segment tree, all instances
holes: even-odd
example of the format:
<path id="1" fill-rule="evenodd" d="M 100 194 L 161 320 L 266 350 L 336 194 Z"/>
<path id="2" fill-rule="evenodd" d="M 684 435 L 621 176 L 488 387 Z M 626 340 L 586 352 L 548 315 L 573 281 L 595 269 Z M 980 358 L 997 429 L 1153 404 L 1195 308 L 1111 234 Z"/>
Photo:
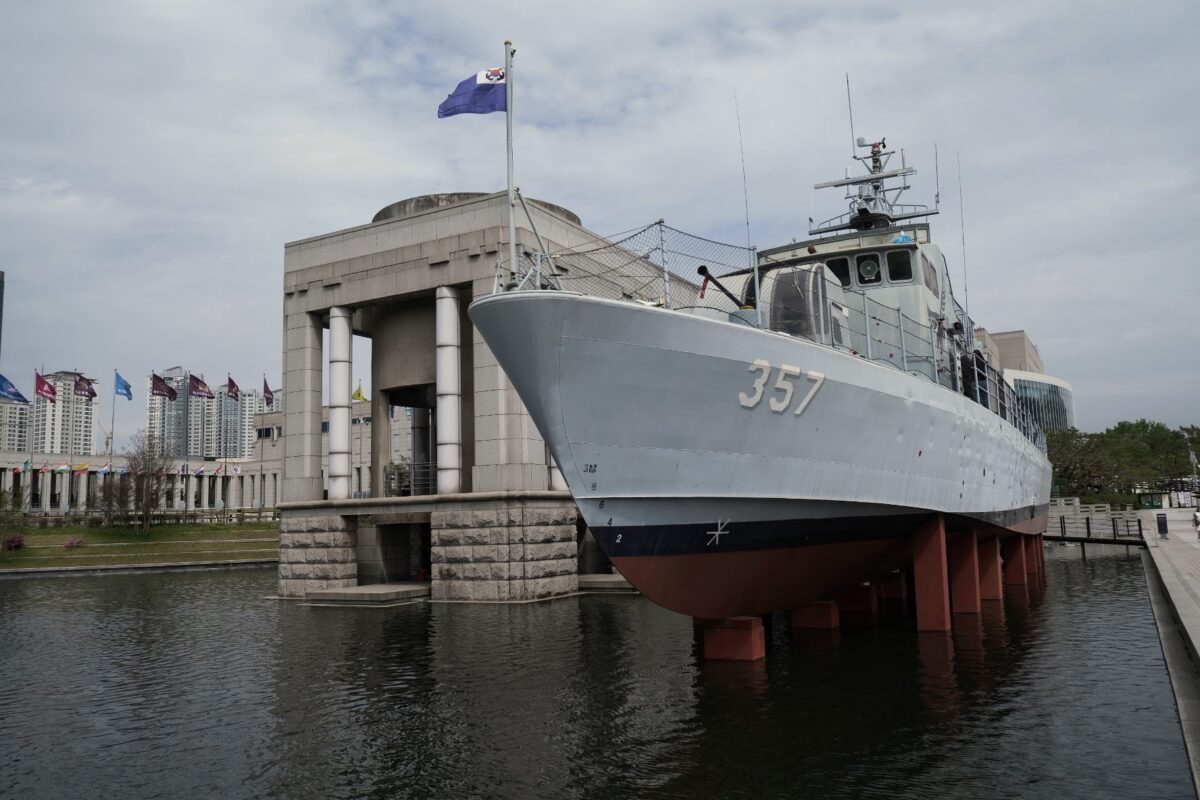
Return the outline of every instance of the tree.
<path id="1" fill-rule="evenodd" d="M 144 534 L 149 532 L 154 511 L 158 509 L 166 486 L 166 473 L 168 462 L 157 439 L 141 429 L 133 438 L 129 448 L 125 452 L 132 481 L 132 493 L 134 510 L 139 526 Z"/>

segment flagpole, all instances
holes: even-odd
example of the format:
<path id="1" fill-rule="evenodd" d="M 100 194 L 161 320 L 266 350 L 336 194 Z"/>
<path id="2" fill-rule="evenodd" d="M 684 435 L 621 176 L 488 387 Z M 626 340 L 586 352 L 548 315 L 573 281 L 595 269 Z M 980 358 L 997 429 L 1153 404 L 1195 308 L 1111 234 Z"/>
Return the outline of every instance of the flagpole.
<path id="1" fill-rule="evenodd" d="M 111 463 L 115 444 L 115 430 L 116 382 L 117 373 L 115 369 L 114 370 L 112 405 L 110 420 L 109 443 L 108 462 L 111 474 L 112 467 Z"/>
<path id="2" fill-rule="evenodd" d="M 515 219 L 514 155 L 513 150 L 513 89 L 512 62 L 514 51 L 511 40 L 505 40 L 505 81 L 506 103 L 507 156 L 508 231 L 509 241 L 510 270 L 516 275 L 518 270 Z"/>

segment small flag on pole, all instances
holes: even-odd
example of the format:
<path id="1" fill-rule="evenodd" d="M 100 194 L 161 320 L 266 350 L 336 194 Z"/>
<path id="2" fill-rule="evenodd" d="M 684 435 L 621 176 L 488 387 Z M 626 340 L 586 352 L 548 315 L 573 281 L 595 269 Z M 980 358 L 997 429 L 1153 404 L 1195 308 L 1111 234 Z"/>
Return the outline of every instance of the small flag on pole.
<path id="1" fill-rule="evenodd" d="M 180 464 L 179 473 L 181 475 L 185 475 L 189 472 L 189 467 L 186 463 Z"/>
<path id="2" fill-rule="evenodd" d="M 366 402 L 367 400 L 362 391 L 361 382 L 360 382 L 354 391 L 352 395 L 352 401 L 359 402 Z"/>
<path id="3" fill-rule="evenodd" d="M 57 393 L 55 386 L 48 381 L 39 373 L 35 372 L 35 394 L 52 403 L 56 403 Z"/>
<path id="4" fill-rule="evenodd" d="M 76 375 L 74 382 L 74 394 L 77 396 L 91 399 L 96 397 L 96 392 L 92 384 L 92 380 L 87 378 L 82 375 Z"/>
<path id="5" fill-rule="evenodd" d="M 222 474 L 224 468 L 224 464 L 218 466 L 214 472 L 214 476 L 218 476 Z"/>
<path id="6" fill-rule="evenodd" d="M 23 403 L 28 403 L 28 401 L 6 377 L 0 374 L 0 397 L 16 402 Z"/>
<path id="7" fill-rule="evenodd" d="M 264 376 L 263 383 L 263 397 L 265 403 L 269 408 L 273 406 L 274 396 Z"/>
<path id="8" fill-rule="evenodd" d="M 39 472 L 42 473 L 46 473 L 50 471 L 50 469 L 48 465 L 48 462 L 44 462 L 43 466 L 40 468 Z"/>
<path id="9" fill-rule="evenodd" d="M 164 397 L 171 401 L 177 400 L 177 391 L 172 387 L 161 377 L 156 374 L 152 373 L 151 390 L 151 395 Z"/>
<path id="10" fill-rule="evenodd" d="M 201 476 L 205 474 L 205 469 L 203 465 L 196 470 L 194 474 L 197 476 Z"/>
<path id="11" fill-rule="evenodd" d="M 232 377 L 227 377 L 227 396 L 236 401 L 240 401 L 240 389 Z"/>
<path id="12" fill-rule="evenodd" d="M 108 474 L 111 470 L 111 464 L 106 464 L 100 468 L 97 472 L 98 475 L 104 475 Z"/>
<path id="13" fill-rule="evenodd" d="M 130 402 L 132 399 L 132 393 L 131 384 L 118 373 L 114 369 L 114 391 L 115 395 L 126 397 Z"/>
<path id="14" fill-rule="evenodd" d="M 497 67 L 483 70 L 471 77 L 459 83 L 455 90 L 438 106 L 438 117 L 442 118 L 464 113 L 483 114 L 507 110 L 506 83 L 505 69 Z"/>
<path id="15" fill-rule="evenodd" d="M 199 376 L 193 375 L 189 375 L 189 383 L 188 392 L 189 396 L 206 398 L 210 399 L 214 398 L 214 394 L 205 382 Z"/>
<path id="16" fill-rule="evenodd" d="M 63 472 L 70 471 L 70 467 L 68 463 L 64 463 L 53 470 L 56 472 Z"/>
<path id="17" fill-rule="evenodd" d="M 240 465 L 235 465 L 233 470 L 235 475 L 240 475 L 242 471 Z"/>
<path id="18" fill-rule="evenodd" d="M 83 474 L 87 473 L 90 465 L 87 462 L 74 468 L 73 473 L 76 475 Z"/>

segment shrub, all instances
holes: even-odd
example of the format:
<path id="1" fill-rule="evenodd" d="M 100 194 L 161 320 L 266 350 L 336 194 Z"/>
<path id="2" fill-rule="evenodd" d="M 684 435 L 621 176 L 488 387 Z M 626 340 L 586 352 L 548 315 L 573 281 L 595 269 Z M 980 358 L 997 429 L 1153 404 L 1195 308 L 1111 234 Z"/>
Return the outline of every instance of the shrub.
<path id="1" fill-rule="evenodd" d="M 2 549 L 5 550 L 18 550 L 24 546 L 24 537 L 20 534 L 15 534 L 4 539 Z"/>
<path id="2" fill-rule="evenodd" d="M 66 549 L 72 549 L 80 547 L 84 545 L 84 541 L 78 537 L 73 537 L 64 542 L 63 547 Z"/>

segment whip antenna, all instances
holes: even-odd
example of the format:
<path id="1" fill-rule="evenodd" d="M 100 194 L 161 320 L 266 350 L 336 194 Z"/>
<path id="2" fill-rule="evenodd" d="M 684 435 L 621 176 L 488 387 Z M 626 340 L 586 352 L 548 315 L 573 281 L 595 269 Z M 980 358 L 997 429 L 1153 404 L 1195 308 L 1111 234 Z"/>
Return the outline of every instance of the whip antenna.
<path id="1" fill-rule="evenodd" d="M 854 126 L 849 76 L 847 72 L 845 75 L 848 110 L 851 141 L 851 157 L 854 158 L 856 154 L 856 141 L 854 130 Z"/>
<path id="2" fill-rule="evenodd" d="M 760 287 L 758 263 L 757 258 L 751 243 L 750 220 L 748 205 L 748 185 L 745 166 L 744 149 L 740 119 L 740 110 L 735 87 L 733 88 L 733 96 L 735 103 L 735 113 L 737 124 L 743 183 L 744 207 L 747 243 L 747 249 L 750 255 L 754 272 L 755 298 L 756 317 L 758 326 L 762 327 L 760 297 Z"/>
<path id="3" fill-rule="evenodd" d="M 964 296 L 964 312 L 970 322 L 969 309 L 969 294 L 967 282 L 967 261 L 965 243 L 965 222 L 963 208 L 962 177 L 960 153 L 956 149 L 956 156 L 960 218 L 961 255 L 963 266 Z M 973 330 L 971 334 L 973 338 Z"/>

